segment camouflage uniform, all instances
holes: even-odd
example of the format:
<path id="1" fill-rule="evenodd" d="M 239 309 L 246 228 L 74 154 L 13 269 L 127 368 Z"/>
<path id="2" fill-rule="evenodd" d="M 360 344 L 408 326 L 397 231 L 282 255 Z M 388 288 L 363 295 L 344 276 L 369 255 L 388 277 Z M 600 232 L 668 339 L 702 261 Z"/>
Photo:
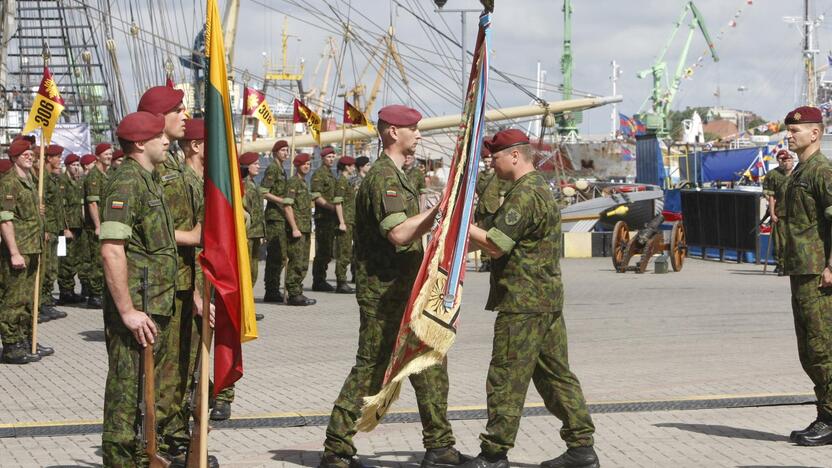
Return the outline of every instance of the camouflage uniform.
<path id="1" fill-rule="evenodd" d="M 489 457 L 502 457 L 513 447 L 530 379 L 534 383 L 548 410 L 564 423 L 560 433 L 568 447 L 592 446 L 594 429 L 577 377 L 570 371 L 568 363 L 566 330 L 562 314 L 563 292 L 559 263 L 562 247 L 559 209 L 545 180 L 538 172 L 531 172 L 513 183 L 506 192 L 504 204 L 497 210 L 487 236 L 505 254 L 493 261 L 489 295 L 485 309 L 498 311 L 494 329 L 492 356 L 487 378 L 487 403 L 489 415 L 485 433 L 480 436 L 482 453 Z M 529 285 L 536 285 L 535 294 L 528 294 Z"/>
<path id="2" fill-rule="evenodd" d="M 245 187 L 244 208 L 249 216 L 249 221 L 246 229 L 249 246 L 251 269 L 252 285 L 256 283 L 258 275 L 259 248 L 262 240 L 265 236 L 265 227 L 263 205 L 263 199 L 258 187 L 250 177 L 245 178 Z"/>
<path id="3" fill-rule="evenodd" d="M 340 204 L 342 207 L 342 213 L 346 227 L 346 231 L 337 230 L 335 235 L 336 279 L 338 283 L 345 283 L 347 280 L 347 268 L 352 261 L 353 247 L 352 249 L 355 211 L 355 190 L 349 180 L 345 175 L 341 175 L 337 181 L 333 200 L 333 204 Z"/>
<path id="4" fill-rule="evenodd" d="M 58 259 L 57 252 L 58 236 L 63 235 L 63 228 L 65 224 L 64 218 L 62 185 L 61 176 L 50 173 L 45 175 L 44 186 L 44 202 L 46 210 L 45 217 L 45 230 L 49 235 L 49 240 L 45 242 L 43 257 L 42 261 L 41 304 L 50 305 L 55 302 L 52 294 L 58 271 Z"/>
<path id="5" fill-rule="evenodd" d="M 32 331 L 33 297 L 38 257 L 44 246 L 44 221 L 39 212 L 37 184 L 31 176 L 20 178 L 13 169 L 0 179 L 0 222 L 11 222 L 14 229 L 14 236 L 19 252 L 24 258 L 27 267 L 18 270 L 11 267 L 11 255 L 5 241 L 0 248 L 0 276 L 3 280 L 3 287 L 0 291 L 0 333 L 4 346 L 20 343 L 30 340 Z"/>
<path id="6" fill-rule="evenodd" d="M 66 172 L 61 176 L 60 185 L 64 216 L 64 224 L 63 228 L 72 231 L 74 238 L 66 240 L 67 246 L 66 256 L 59 260 L 58 283 L 60 291 L 74 292 L 75 286 L 75 276 L 78 271 L 79 267 L 81 241 L 80 236 L 84 221 L 83 214 L 83 190 L 81 181 L 74 179 Z"/>
<path id="7" fill-rule="evenodd" d="M 780 166 L 766 174 L 763 185 L 763 194 L 774 197 L 776 202 L 775 207 L 775 214 L 779 219 L 778 223 L 772 223 L 772 232 L 770 237 L 774 242 L 774 256 L 781 271 L 783 266 L 782 255 L 782 251 L 785 239 L 783 225 L 786 222 L 785 217 L 785 200 L 786 188 L 789 175 L 785 173 L 783 168 Z"/>
<path id="8" fill-rule="evenodd" d="M 303 291 L 302 283 L 308 271 L 311 227 L 311 211 L 312 195 L 309 191 L 306 182 L 300 175 L 296 174 L 288 180 L 286 190 L 283 196 L 285 206 L 292 206 L 295 221 L 298 229 L 302 234 L 301 238 L 294 238 L 291 234 L 291 227 L 287 221 L 286 226 L 286 233 L 288 244 L 287 252 L 288 260 L 286 275 L 286 290 L 289 297 L 301 295 Z"/>
<path id="9" fill-rule="evenodd" d="M 193 298 L 195 282 L 195 264 L 196 248 L 189 246 L 177 246 L 178 268 L 176 279 L 175 311 L 170 321 L 169 348 L 181 350 L 178 354 L 169 354 L 165 357 L 172 361 L 158 364 L 176 370 L 175 376 L 171 376 L 171 380 L 158 405 L 157 415 L 160 435 L 165 439 L 159 448 L 164 451 L 177 446 L 188 445 L 189 439 L 187 412 L 182 409 L 189 391 L 188 384 L 190 379 L 192 338 L 194 334 L 194 305 Z M 185 167 L 176 151 L 170 151 L 167 158 L 157 169 L 163 189 L 165 204 L 173 220 L 175 230 L 190 231 L 199 223 L 202 206 L 185 177 Z"/>
<path id="10" fill-rule="evenodd" d="M 497 177 L 494 171 L 487 172 L 483 170 L 479 175 L 475 190 L 478 199 L 474 214 L 474 218 L 477 225 L 484 229 L 488 229 L 492 226 L 494 214 L 500 206 L 500 199 L 504 193 L 507 183 Z M 480 257 L 484 265 L 490 264 L 490 259 L 485 252 L 481 252 Z"/>
<path id="11" fill-rule="evenodd" d="M 281 273 L 284 263 L 287 259 L 287 242 L 286 231 L 287 227 L 282 207 L 275 203 L 267 201 L 265 212 L 265 235 L 267 242 L 267 255 L 265 264 L 264 281 L 266 296 L 271 295 L 275 297 L 279 295 Z M 267 169 L 261 182 L 261 192 L 270 193 L 281 198 L 286 191 L 287 178 L 283 166 L 278 160 L 274 159 Z"/>
<path id="12" fill-rule="evenodd" d="M 127 261 L 127 277 L 129 294 L 135 308 L 142 309 L 142 270 L 146 267 L 149 273 L 146 310 L 155 322 L 159 333 L 154 347 L 157 408 L 165 393 L 170 392 L 170 383 L 178 370 L 170 367 L 169 355 L 178 355 L 180 350 L 170 347 L 170 334 L 179 332 L 170 325 L 174 315 L 175 285 L 172 279 L 177 277 L 177 258 L 173 219 L 164 201 L 163 189 L 157 173 L 148 171 L 128 156 L 103 191 L 101 207 L 102 219 L 100 234 L 101 240 L 123 240 Z M 137 411 L 140 364 L 140 346 L 130 331 L 124 325 L 108 289 L 104 291 L 104 324 L 109 366 L 105 389 L 102 447 L 104 466 L 141 466 L 142 447 L 138 446 L 136 433 L 139 415 Z"/>
<path id="13" fill-rule="evenodd" d="M 404 171 L 406 175 L 408 180 L 413 188 L 417 190 L 419 194 L 423 194 L 427 192 L 427 190 L 424 173 L 421 170 L 415 163 L 412 167 Z"/>
<path id="14" fill-rule="evenodd" d="M 102 262 L 100 254 L 100 244 L 99 240 L 95 235 L 95 226 L 89 212 L 89 205 L 94 202 L 99 203 L 99 219 L 101 214 L 100 199 L 101 192 L 108 179 L 108 175 L 101 171 L 96 163 L 84 179 L 84 197 L 87 209 L 85 228 L 85 241 L 88 252 L 87 262 L 89 288 L 88 292 L 90 296 L 101 297 L 103 289 L 103 281 Z"/>
<path id="15" fill-rule="evenodd" d="M 315 211 L 315 233 L 316 239 L 315 256 L 312 269 L 313 279 L 313 284 L 326 282 L 327 266 L 333 258 L 335 233 L 338 223 L 336 212 L 316 206 Z M 329 167 L 322 165 L 316 170 L 311 179 L 312 201 L 322 196 L 327 202 L 332 203 L 335 196 L 336 179 Z"/>
<path id="16" fill-rule="evenodd" d="M 822 153 L 818 152 L 796 166 L 787 183 L 785 205 L 786 212 L 785 243 L 783 251 L 784 273 L 790 277 L 793 313 L 800 361 L 804 370 L 813 382 L 817 401 L 818 418 L 832 425 L 832 331 L 832 288 L 819 288 L 822 271 L 827 268 L 832 240 L 832 171 L 832 165 Z"/>
<path id="17" fill-rule="evenodd" d="M 387 155 L 383 154 L 371 168 L 360 187 L 356 199 L 355 230 L 355 254 L 358 304 L 360 309 L 359 341 L 355 364 L 346 380 L 334 405 L 326 433 L 325 451 L 344 457 L 353 456 L 356 452 L 352 439 L 362 405 L 362 398 L 377 393 L 380 389 L 411 290 L 423 257 L 421 238 L 406 246 L 395 246 L 387 240 L 387 235 L 393 228 L 419 212 L 419 193 Z M 451 426 L 447 419 L 447 396 L 449 387 L 447 364 L 443 363 L 408 377 L 416 394 L 423 430 L 423 444 L 427 449 L 451 446 L 455 443 Z"/>

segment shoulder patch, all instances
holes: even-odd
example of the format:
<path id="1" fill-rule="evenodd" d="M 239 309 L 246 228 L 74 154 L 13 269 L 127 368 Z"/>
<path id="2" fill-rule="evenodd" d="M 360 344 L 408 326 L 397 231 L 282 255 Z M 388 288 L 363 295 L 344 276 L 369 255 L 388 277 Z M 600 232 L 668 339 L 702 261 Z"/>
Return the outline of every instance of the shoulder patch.
<path id="1" fill-rule="evenodd" d="M 126 206 L 126 202 L 124 201 L 116 200 L 112 200 L 110 208 L 113 209 L 122 209 Z"/>
<path id="2" fill-rule="evenodd" d="M 161 177 L 162 182 L 167 182 L 175 179 L 179 177 L 179 174 L 175 172 L 171 172 L 166 174 Z"/>
<path id="3" fill-rule="evenodd" d="M 518 211 L 513 208 L 509 209 L 504 218 L 506 224 L 510 226 L 516 225 L 521 219 L 521 215 Z"/>
<path id="4" fill-rule="evenodd" d="M 385 192 L 385 196 L 388 197 L 396 197 L 398 196 L 398 192 L 394 190 L 386 190 Z"/>

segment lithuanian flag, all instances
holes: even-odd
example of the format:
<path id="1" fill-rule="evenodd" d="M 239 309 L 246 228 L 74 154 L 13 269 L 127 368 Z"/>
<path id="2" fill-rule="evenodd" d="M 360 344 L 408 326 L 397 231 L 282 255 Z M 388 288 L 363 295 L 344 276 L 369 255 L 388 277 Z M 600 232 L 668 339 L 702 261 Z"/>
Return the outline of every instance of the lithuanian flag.
<path id="1" fill-rule="evenodd" d="M 232 124 L 221 20 L 215 0 L 207 0 L 206 55 L 209 70 L 205 93 L 206 160 L 204 187 L 205 221 L 203 225 L 203 251 L 199 258 L 206 277 L 214 285 L 216 312 L 215 323 L 214 390 L 215 394 L 232 384 L 242 376 L 243 371 L 241 343 L 257 338 L 249 258 L 243 212 L 243 193 Z"/>

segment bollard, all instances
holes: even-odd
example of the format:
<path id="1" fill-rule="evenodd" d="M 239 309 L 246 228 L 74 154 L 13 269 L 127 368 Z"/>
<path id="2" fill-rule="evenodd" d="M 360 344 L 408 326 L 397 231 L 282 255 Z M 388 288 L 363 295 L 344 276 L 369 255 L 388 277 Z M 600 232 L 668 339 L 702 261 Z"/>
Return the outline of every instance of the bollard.
<path id="1" fill-rule="evenodd" d="M 663 274 L 668 272 L 668 265 L 669 257 L 666 255 L 660 255 L 655 259 L 654 264 L 654 273 L 659 274 Z"/>

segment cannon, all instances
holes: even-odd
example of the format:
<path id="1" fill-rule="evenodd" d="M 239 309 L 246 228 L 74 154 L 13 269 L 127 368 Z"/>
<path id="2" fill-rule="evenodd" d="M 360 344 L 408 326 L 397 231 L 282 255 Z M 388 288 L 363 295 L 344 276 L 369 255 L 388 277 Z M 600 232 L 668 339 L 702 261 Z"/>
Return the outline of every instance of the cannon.
<path id="1" fill-rule="evenodd" d="M 687 253 L 684 225 L 680 222 L 673 223 L 669 242 L 665 243 L 663 233 L 660 227 L 664 220 L 663 215 L 658 215 L 650 221 L 631 238 L 629 226 L 623 221 L 619 221 L 614 225 L 612 241 L 612 261 L 617 273 L 623 273 L 630 270 L 639 273 L 644 273 L 652 256 L 657 253 L 668 251 L 673 270 L 677 272 L 681 270 Z M 640 254 L 641 258 L 634 267 L 629 267 L 630 259 L 636 255 Z"/>

